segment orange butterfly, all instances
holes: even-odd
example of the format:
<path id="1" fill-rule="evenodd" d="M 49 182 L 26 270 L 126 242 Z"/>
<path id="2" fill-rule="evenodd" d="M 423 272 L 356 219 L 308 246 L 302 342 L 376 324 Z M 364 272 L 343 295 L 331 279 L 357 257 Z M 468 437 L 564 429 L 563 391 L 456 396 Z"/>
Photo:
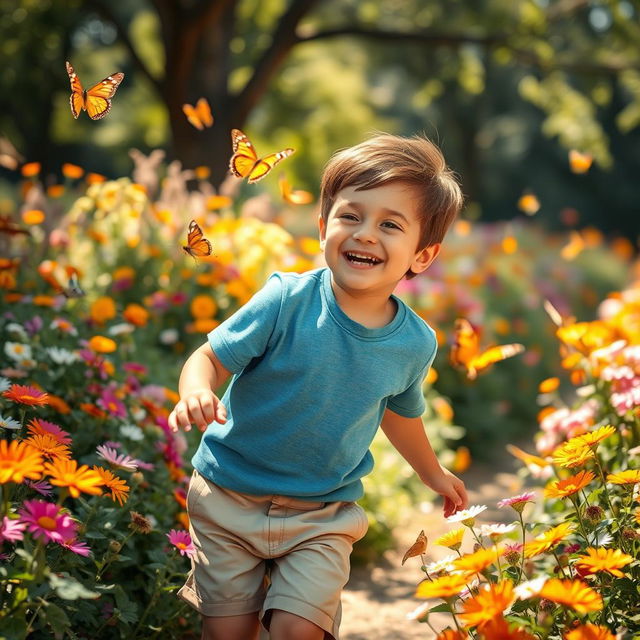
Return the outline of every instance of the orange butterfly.
<path id="1" fill-rule="evenodd" d="M 212 245 L 205 237 L 199 225 L 193 220 L 189 222 L 187 244 L 182 247 L 185 252 L 193 257 L 197 262 L 197 257 L 202 257 L 210 255 L 212 251 Z"/>
<path id="2" fill-rule="evenodd" d="M 313 201 L 313 195 L 309 192 L 301 190 L 293 190 L 292 187 L 284 175 L 279 177 L 279 185 L 282 199 L 291 204 L 301 205 L 302 204 L 307 204 Z"/>
<path id="3" fill-rule="evenodd" d="M 111 108 L 111 100 L 124 77 L 124 73 L 121 72 L 115 73 L 88 89 L 84 89 L 76 73 L 70 63 L 66 61 L 66 68 L 69 76 L 71 87 L 70 105 L 73 116 L 77 119 L 80 114 L 81 110 L 86 110 L 90 118 L 94 120 L 100 119 L 106 116 L 109 112 Z"/>
<path id="4" fill-rule="evenodd" d="M 466 369 L 468 379 L 473 380 L 477 377 L 478 373 L 493 364 L 522 352 L 526 348 L 521 344 L 517 343 L 495 346 L 480 352 L 479 335 L 468 320 L 460 318 L 455 321 L 454 328 L 455 332 L 454 343 L 450 352 L 450 360 L 452 365 Z"/>
<path id="5" fill-rule="evenodd" d="M 253 183 L 258 181 L 266 176 L 277 163 L 293 154 L 295 150 L 291 148 L 287 148 L 279 152 L 259 158 L 253 145 L 244 133 L 237 129 L 231 131 L 233 153 L 229 165 L 231 172 L 238 178 L 248 178 L 248 183 Z"/>
<path id="6" fill-rule="evenodd" d="M 412 546 L 407 550 L 402 559 L 401 565 L 404 565 L 405 561 L 409 558 L 424 554 L 427 548 L 428 542 L 427 538 L 423 530 L 421 530 Z"/>
<path id="7" fill-rule="evenodd" d="M 182 109 L 188 120 L 191 125 L 200 130 L 202 130 L 206 127 L 211 127 L 214 121 L 208 101 L 203 96 L 197 101 L 195 106 L 188 104 L 183 104 Z"/>

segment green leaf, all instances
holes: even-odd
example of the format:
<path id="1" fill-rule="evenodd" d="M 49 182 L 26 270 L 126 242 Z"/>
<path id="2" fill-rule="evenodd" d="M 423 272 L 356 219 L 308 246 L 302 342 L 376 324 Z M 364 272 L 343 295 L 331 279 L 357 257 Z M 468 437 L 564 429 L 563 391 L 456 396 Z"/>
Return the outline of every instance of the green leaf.
<path id="1" fill-rule="evenodd" d="M 0 640 L 24 640 L 27 633 L 27 625 L 23 612 L 21 612 L 12 614 L 8 620 L 1 619 Z"/>
<path id="2" fill-rule="evenodd" d="M 50 625 L 56 638 L 59 639 L 63 638 L 65 632 L 71 625 L 70 621 L 63 609 L 48 601 L 46 607 L 42 610 L 42 614 L 47 623 Z"/>
<path id="3" fill-rule="evenodd" d="M 445 603 L 438 605 L 430 609 L 429 608 L 429 613 L 439 613 L 443 612 L 446 613 L 450 613 L 451 610 L 449 605 Z"/>
<path id="4" fill-rule="evenodd" d="M 97 598 L 101 595 L 95 591 L 91 591 L 75 579 L 67 575 L 61 575 L 51 574 L 49 577 L 49 584 L 56 592 L 59 597 L 68 600 L 74 600 L 79 598 L 90 599 Z"/>

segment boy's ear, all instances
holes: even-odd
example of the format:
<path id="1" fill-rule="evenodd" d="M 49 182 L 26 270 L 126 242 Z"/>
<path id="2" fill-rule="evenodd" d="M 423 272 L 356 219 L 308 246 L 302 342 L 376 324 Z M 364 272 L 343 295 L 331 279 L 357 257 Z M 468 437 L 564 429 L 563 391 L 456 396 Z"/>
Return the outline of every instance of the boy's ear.
<path id="1" fill-rule="evenodd" d="M 326 233 L 326 223 L 322 215 L 323 214 L 319 214 L 318 219 L 319 237 L 321 248 L 324 248 L 325 237 Z"/>
<path id="2" fill-rule="evenodd" d="M 435 243 L 437 244 L 429 245 L 417 253 L 410 267 L 411 271 L 416 274 L 420 273 L 426 270 L 439 254 L 441 247 L 441 243 Z"/>

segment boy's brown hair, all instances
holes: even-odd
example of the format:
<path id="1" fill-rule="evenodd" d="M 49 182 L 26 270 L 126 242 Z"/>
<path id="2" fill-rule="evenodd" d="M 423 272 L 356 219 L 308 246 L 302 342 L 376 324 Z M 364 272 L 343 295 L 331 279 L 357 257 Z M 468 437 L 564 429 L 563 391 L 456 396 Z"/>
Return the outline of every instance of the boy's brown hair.
<path id="1" fill-rule="evenodd" d="M 361 190 L 371 189 L 392 182 L 403 182 L 414 188 L 418 197 L 417 208 L 421 218 L 421 233 L 417 251 L 442 241 L 447 231 L 462 207 L 463 197 L 460 187 L 452 170 L 447 167 L 444 157 L 438 147 L 426 138 L 418 135 L 411 138 L 387 134 L 379 134 L 355 146 L 338 151 L 330 159 L 324 169 L 321 184 L 320 201 L 321 215 L 326 222 L 337 193 L 342 189 L 355 184 Z M 410 273 L 407 277 L 415 275 Z"/>

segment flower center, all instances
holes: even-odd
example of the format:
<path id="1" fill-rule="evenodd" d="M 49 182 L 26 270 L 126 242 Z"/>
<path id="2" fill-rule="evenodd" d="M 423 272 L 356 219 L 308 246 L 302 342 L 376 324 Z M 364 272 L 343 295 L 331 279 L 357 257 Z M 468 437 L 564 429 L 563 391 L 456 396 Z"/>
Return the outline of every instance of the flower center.
<path id="1" fill-rule="evenodd" d="M 54 519 L 48 516 L 42 516 L 37 519 L 38 525 L 43 528 L 51 531 L 57 529 L 56 522 Z"/>

